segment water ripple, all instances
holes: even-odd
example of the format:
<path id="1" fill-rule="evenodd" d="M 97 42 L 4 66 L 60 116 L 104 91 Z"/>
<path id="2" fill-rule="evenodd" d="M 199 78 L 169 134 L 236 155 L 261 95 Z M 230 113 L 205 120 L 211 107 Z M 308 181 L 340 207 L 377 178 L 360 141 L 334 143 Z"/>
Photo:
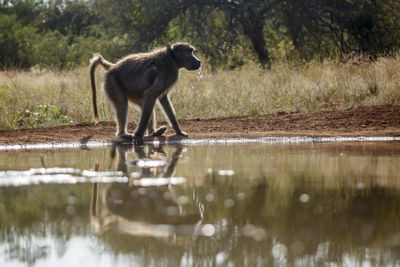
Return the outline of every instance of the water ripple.
<path id="1" fill-rule="evenodd" d="M 0 171 L 0 187 L 17 186 L 23 186 L 41 184 L 66 184 L 89 183 L 126 183 L 130 180 L 123 172 L 117 171 L 103 171 L 101 172 L 89 170 L 82 170 L 70 168 L 33 168 L 33 169 L 22 171 Z M 132 179 L 135 186 L 160 186 L 172 184 L 173 185 L 184 183 L 186 179 L 183 177 L 158 177 L 154 178 L 146 178 Z"/>
<path id="2" fill-rule="evenodd" d="M 207 139 L 190 139 L 168 140 L 147 140 L 143 143 L 146 145 L 173 145 L 177 144 L 188 145 L 209 145 L 232 144 L 250 144 L 254 143 L 269 144 L 301 143 L 324 142 L 381 142 L 400 141 L 400 137 L 384 137 L 380 136 L 374 137 L 343 137 L 339 136 L 335 137 L 314 137 L 301 136 L 297 137 L 272 137 L 250 138 L 229 138 Z M 76 148 L 80 149 L 85 148 L 94 148 L 105 147 L 113 145 L 113 142 L 109 141 L 94 141 L 83 144 L 78 142 L 55 143 L 33 144 L 9 145 L 0 145 L 0 151 L 30 150 L 39 149 L 51 149 Z"/>

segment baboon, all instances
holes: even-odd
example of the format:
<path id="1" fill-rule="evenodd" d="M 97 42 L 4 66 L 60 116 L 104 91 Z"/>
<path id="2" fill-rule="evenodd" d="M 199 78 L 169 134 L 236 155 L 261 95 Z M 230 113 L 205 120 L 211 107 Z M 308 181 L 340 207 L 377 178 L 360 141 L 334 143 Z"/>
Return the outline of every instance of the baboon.
<path id="1" fill-rule="evenodd" d="M 174 109 L 169 99 L 168 92 L 177 80 L 180 68 L 185 68 L 188 70 L 195 70 L 200 68 L 201 62 L 193 53 L 194 47 L 187 43 L 183 42 L 177 42 L 147 53 L 132 54 L 125 57 L 114 64 L 106 60 L 99 54 L 95 54 L 90 61 L 90 74 L 92 90 L 95 123 L 99 123 L 96 96 L 96 90 L 94 74 L 96 68 L 99 64 L 106 69 L 104 88 L 107 95 L 115 110 L 117 125 L 116 137 L 134 139 L 135 144 L 142 144 L 144 134 L 146 130 L 149 136 L 159 136 L 163 135 L 167 128 L 165 126 L 155 129 L 155 121 L 156 123 L 154 108 L 156 101 L 158 100 L 170 124 L 175 131 L 177 135 L 189 136 L 181 130 L 175 115 Z M 141 108 L 140 117 L 136 127 L 132 135 L 127 133 L 127 120 L 128 102 L 133 103 Z"/>

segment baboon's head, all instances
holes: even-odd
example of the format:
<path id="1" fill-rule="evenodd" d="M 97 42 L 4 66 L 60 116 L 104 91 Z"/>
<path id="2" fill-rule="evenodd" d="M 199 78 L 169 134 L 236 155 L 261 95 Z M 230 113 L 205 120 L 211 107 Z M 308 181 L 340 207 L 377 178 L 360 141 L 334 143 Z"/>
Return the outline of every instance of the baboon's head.
<path id="1" fill-rule="evenodd" d="M 201 65 L 201 61 L 195 56 L 194 56 L 193 52 L 195 49 L 190 44 L 182 42 L 178 42 L 168 46 L 167 48 L 170 52 L 172 57 L 174 58 L 177 63 L 179 67 L 183 67 L 187 69 L 188 70 L 194 70 L 199 69 Z"/>

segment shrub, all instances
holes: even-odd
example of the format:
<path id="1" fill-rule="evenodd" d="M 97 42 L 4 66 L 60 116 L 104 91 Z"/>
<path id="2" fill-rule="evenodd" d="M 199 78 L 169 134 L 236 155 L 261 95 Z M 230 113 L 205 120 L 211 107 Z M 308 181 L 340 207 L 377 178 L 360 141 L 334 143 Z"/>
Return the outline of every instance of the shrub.
<path id="1" fill-rule="evenodd" d="M 55 125 L 73 123 L 68 116 L 61 114 L 60 108 L 54 105 L 48 104 L 38 104 L 36 110 L 32 111 L 28 109 L 17 112 L 13 119 L 17 124 L 21 128 L 28 128 L 33 127 Z"/>

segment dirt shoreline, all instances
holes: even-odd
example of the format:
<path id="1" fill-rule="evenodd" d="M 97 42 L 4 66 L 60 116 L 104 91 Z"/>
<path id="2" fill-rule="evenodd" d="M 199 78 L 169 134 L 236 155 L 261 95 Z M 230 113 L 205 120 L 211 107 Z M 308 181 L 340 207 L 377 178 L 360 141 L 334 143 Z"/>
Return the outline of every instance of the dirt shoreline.
<path id="1" fill-rule="evenodd" d="M 336 110 L 301 113 L 290 113 L 280 112 L 276 114 L 260 115 L 251 115 L 209 119 L 191 119 L 179 120 L 183 130 L 188 133 L 190 139 L 221 138 L 242 138 L 307 136 L 312 137 L 331 137 L 338 136 L 347 137 L 352 136 L 356 137 L 365 136 L 396 137 L 400 136 L 400 106 L 392 105 L 381 105 L 377 106 L 359 107 L 340 111 Z M 80 142 L 95 141 L 114 141 L 115 122 L 102 122 L 97 125 L 93 123 L 87 123 L 49 128 L 42 128 L 0 131 L 0 145 L 22 145 L 44 143 Z M 172 129 L 168 129 L 165 135 L 167 139 L 177 139 Z M 164 120 L 157 125 L 168 125 Z M 129 124 L 129 130 L 133 129 L 135 124 Z"/>

